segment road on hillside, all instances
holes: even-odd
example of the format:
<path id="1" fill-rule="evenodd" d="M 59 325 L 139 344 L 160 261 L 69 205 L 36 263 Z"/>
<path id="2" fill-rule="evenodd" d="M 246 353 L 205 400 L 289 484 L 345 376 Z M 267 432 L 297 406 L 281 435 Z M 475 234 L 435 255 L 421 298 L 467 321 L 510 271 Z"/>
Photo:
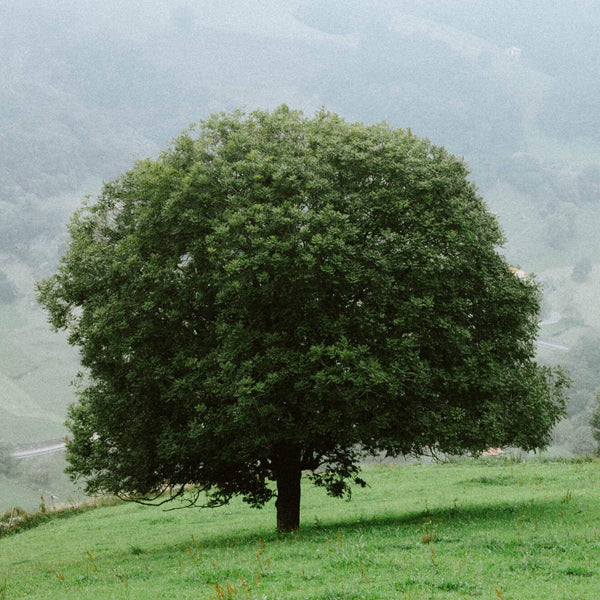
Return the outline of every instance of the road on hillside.
<path id="1" fill-rule="evenodd" d="M 56 452 L 61 450 L 65 448 L 65 442 L 61 443 L 57 443 L 52 445 L 40 447 L 33 449 L 18 451 L 11 454 L 15 458 L 24 458 Z"/>
<path id="2" fill-rule="evenodd" d="M 555 340 L 549 339 L 538 338 L 535 342 L 538 346 L 550 348 L 564 351 L 568 351 L 569 347 L 562 343 Z"/>
<path id="3" fill-rule="evenodd" d="M 561 321 L 562 320 L 562 316 L 560 312 L 554 311 L 547 316 L 544 320 L 540 321 L 540 326 L 555 324 Z"/>

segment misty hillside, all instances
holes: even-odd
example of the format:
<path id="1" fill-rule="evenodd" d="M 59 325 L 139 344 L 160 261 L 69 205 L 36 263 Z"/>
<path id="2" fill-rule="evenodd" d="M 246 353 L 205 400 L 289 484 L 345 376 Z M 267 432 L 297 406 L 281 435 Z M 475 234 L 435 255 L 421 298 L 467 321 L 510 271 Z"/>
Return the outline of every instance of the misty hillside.
<path id="1" fill-rule="evenodd" d="M 35 442 L 63 435 L 65 408 L 74 395 L 68 384 L 77 372 L 77 357 L 60 336 L 50 332 L 34 301 L 33 282 L 54 270 L 65 239 L 65 222 L 86 195 L 98 193 L 102 182 L 115 177 L 137 159 L 157 154 L 182 129 L 214 112 L 236 108 L 274 107 L 282 103 L 310 112 L 323 105 L 348 119 L 404 126 L 467 159 L 474 179 L 507 234 L 506 252 L 510 262 L 538 275 L 546 287 L 544 336 L 560 342 L 571 350 L 541 348 L 541 359 L 571 365 L 576 377 L 570 421 L 560 426 L 557 439 L 563 448 L 586 452 L 592 448 L 587 422 L 599 380 L 593 359 L 600 323 L 594 300 L 600 291 L 600 238 L 595 231 L 600 215 L 600 120 L 597 35 L 600 6 L 574 0 L 558 3 L 489 0 L 466 4 L 457 0 L 345 0 L 183 1 L 175 2 L 141 0 L 121 6 L 99 0 L 5 0 L 0 6 L 0 71 L 3 83 L 0 93 L 0 354 L 0 443 Z"/>

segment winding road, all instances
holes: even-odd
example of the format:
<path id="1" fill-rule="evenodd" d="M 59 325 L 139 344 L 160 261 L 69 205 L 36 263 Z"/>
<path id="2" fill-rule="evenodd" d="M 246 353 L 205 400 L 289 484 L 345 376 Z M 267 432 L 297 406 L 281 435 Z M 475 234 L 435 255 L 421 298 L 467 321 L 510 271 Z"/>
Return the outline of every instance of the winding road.
<path id="1" fill-rule="evenodd" d="M 65 448 L 66 444 L 64 443 L 57 443 L 32 449 L 14 452 L 10 455 L 15 458 L 24 458 L 46 454 L 56 452 L 61 450 Z"/>
<path id="2" fill-rule="evenodd" d="M 538 346 L 550 348 L 564 351 L 568 351 L 569 347 L 562 343 L 555 340 L 549 339 L 538 338 L 535 342 Z"/>

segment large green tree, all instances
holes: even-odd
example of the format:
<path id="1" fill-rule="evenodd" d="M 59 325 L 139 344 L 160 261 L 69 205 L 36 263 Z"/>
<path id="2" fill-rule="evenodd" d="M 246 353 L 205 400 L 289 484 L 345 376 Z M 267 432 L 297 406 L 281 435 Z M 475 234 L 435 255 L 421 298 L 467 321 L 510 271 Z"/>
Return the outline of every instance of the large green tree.
<path id="1" fill-rule="evenodd" d="M 540 296 L 534 281 L 517 278 L 497 251 L 503 235 L 471 183 L 464 162 L 405 130 L 347 122 L 323 110 L 311 118 L 282 106 L 273 112 L 216 114 L 176 140 L 157 160 L 140 161 L 76 214 L 70 226 L 71 242 L 57 273 L 39 284 L 40 298 L 56 328 L 67 329 L 86 369 L 80 384 L 79 402 L 70 409 L 68 456 L 73 478 L 84 477 L 87 492 L 113 491 L 138 500 L 166 500 L 183 494 L 193 503 L 221 504 L 237 494 L 256 507 L 276 496 L 278 528 L 285 531 L 299 527 L 300 481 L 303 472 L 334 496 L 343 496 L 358 482 L 360 452 L 381 452 L 406 455 L 434 451 L 456 453 L 506 445 L 530 449 L 547 444 L 552 427 L 564 412 L 563 374 L 537 365 L 533 356 Z"/>

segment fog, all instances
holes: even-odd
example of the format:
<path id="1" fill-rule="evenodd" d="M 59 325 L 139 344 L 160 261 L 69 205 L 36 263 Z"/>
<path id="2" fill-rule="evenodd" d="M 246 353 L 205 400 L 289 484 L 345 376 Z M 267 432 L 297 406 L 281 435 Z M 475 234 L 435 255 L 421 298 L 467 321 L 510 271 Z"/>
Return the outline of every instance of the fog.
<path id="1" fill-rule="evenodd" d="M 34 281 L 53 272 L 66 240 L 65 223 L 84 197 L 131 166 L 136 159 L 155 155 L 181 130 L 212 113 L 237 108 L 272 108 L 283 103 L 310 113 L 323 106 L 351 120 L 405 127 L 465 158 L 472 170 L 472 178 L 506 233 L 507 260 L 545 283 L 544 319 L 539 336 L 561 347 L 540 346 L 540 361 L 569 365 L 575 378 L 568 419 L 557 428 L 554 451 L 569 454 L 594 450 L 588 422 L 599 386 L 600 316 L 595 305 L 600 293 L 600 237 L 596 233 L 600 212 L 600 84 L 598 80 L 600 3 L 578 0 L 560 2 L 487 0 L 470 3 L 454 0 L 234 0 L 157 1 L 77 0 L 4 0 L 0 7 L 0 77 L 0 444 L 9 449 L 63 437 L 66 408 L 75 395 L 69 383 L 78 372 L 77 353 L 47 327 L 45 316 L 35 304 Z M 25 488 L 39 499 L 39 490 L 54 485 L 42 468 L 29 470 Z M 0 470 L 0 488 L 9 489 L 11 479 Z M 0 506 L 10 501 L 0 493 Z"/>

